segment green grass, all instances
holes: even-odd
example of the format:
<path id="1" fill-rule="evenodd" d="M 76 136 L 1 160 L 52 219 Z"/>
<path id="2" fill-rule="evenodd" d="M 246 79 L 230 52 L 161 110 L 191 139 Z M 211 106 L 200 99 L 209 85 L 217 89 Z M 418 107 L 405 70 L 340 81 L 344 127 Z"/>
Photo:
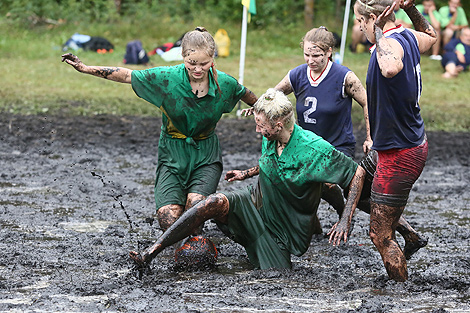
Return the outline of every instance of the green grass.
<path id="1" fill-rule="evenodd" d="M 197 25 L 205 25 L 213 34 L 220 27 L 227 29 L 232 42 L 229 57 L 216 59 L 218 69 L 238 78 L 239 68 L 240 25 L 225 25 L 219 21 L 201 18 L 192 22 L 170 19 L 157 21 L 144 19 L 137 29 L 132 21 L 123 21 L 105 24 L 66 24 L 53 27 L 41 26 L 33 28 L 20 27 L 0 18 L 0 61 L 2 72 L 0 79 L 0 112 L 7 112 L 17 114 L 76 114 L 85 115 L 106 114 L 129 115 L 157 115 L 161 114 L 154 106 L 138 98 L 134 93 L 130 85 L 112 82 L 79 73 L 69 66 L 60 62 L 61 46 L 74 32 L 108 38 L 115 46 L 114 53 L 101 55 L 93 52 L 79 51 L 75 53 L 88 65 L 123 66 L 122 60 L 125 52 L 125 46 L 128 41 L 138 39 L 142 41 L 146 50 L 150 50 L 166 42 L 173 42 L 183 33 Z M 301 27 L 259 29 L 249 26 L 244 85 L 259 95 L 279 82 L 289 70 L 304 62 L 299 45 L 300 40 L 306 31 Z M 470 73 L 463 73 L 455 80 L 447 80 L 441 77 L 442 71 L 440 63 L 423 56 L 421 64 L 424 84 L 424 88 L 420 103 L 427 130 L 470 131 L 470 105 L 467 99 L 470 85 Z M 368 54 L 352 54 L 346 51 L 344 64 L 354 71 L 364 84 L 369 58 Z M 151 61 L 153 66 L 164 66 L 178 64 L 179 62 L 166 63 L 158 56 L 152 56 Z M 354 105 L 353 114 L 354 123 L 362 123 L 362 111 L 358 105 Z M 127 66 L 133 69 L 142 69 L 142 66 Z"/>

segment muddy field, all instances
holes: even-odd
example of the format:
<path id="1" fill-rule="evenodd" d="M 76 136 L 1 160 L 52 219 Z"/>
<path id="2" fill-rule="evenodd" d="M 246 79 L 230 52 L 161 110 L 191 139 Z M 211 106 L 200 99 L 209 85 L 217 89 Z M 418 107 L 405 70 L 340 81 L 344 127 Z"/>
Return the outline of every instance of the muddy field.
<path id="1" fill-rule="evenodd" d="M 388 280 L 379 255 L 368 238 L 368 215 L 356 212 L 354 229 L 348 244 L 334 248 L 320 235 L 314 237 L 307 254 L 294 260 L 293 270 L 252 270 L 242 247 L 226 239 L 211 221 L 205 224 L 205 232 L 215 242 L 219 251 L 218 263 L 214 269 L 204 272 L 180 272 L 173 269 L 173 250 L 167 249 L 152 263 L 151 271 L 140 276 L 127 256 L 130 249 L 143 249 L 161 233 L 155 220 L 153 193 L 160 119 L 101 116 L 90 118 L 37 117 L 14 116 L 3 114 L 0 119 L 0 311 L 6 312 L 335 312 L 470 312 L 470 174 L 469 170 L 470 134 L 458 133 L 428 133 L 430 152 L 427 166 L 414 188 L 405 214 L 410 223 L 430 240 L 428 246 L 420 250 L 408 263 L 410 280 L 402 284 Z M 218 129 L 223 149 L 225 170 L 246 168 L 255 165 L 260 152 L 260 137 L 255 134 L 252 119 L 240 120 L 221 120 Z M 325 233 L 336 220 L 336 214 L 323 202 L 318 212 Z M 250 182 L 221 183 L 219 189 L 233 189 Z M 358 130 L 359 140 L 364 135 Z"/>

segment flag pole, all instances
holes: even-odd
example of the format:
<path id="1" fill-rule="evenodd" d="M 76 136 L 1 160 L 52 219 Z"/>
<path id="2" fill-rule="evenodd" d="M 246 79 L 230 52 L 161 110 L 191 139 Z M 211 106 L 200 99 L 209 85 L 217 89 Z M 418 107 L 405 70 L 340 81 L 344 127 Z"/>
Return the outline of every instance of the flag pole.
<path id="1" fill-rule="evenodd" d="M 240 54 L 239 75 L 239 82 L 242 86 L 243 85 L 244 79 L 244 73 L 245 59 L 246 47 L 247 27 L 248 11 L 247 7 L 243 4 L 243 18 L 242 22 L 241 41 Z M 241 101 L 238 102 L 237 116 L 241 116 Z"/>
<path id="2" fill-rule="evenodd" d="M 346 3 L 344 17 L 343 22 L 343 26 L 341 39 L 340 54 L 340 63 L 342 64 L 344 59 L 345 47 L 346 40 L 348 29 L 348 24 L 350 9 L 351 0 L 347 0 Z"/>

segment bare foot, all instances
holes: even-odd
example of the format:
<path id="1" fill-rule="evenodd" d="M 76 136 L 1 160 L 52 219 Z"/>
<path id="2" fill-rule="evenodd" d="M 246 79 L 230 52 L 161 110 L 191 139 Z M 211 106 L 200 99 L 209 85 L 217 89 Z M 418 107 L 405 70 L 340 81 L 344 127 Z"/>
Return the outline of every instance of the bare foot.
<path id="1" fill-rule="evenodd" d="M 140 267 L 142 267 L 146 265 L 146 262 L 144 256 L 141 256 L 138 252 L 134 251 L 130 251 L 129 253 L 129 257 Z"/>
<path id="2" fill-rule="evenodd" d="M 427 238 L 419 237 L 418 240 L 414 241 L 410 241 L 406 242 L 403 251 L 404 254 L 406 259 L 409 260 L 412 256 L 415 253 L 421 248 L 426 246 L 428 242 Z"/>
<path id="3" fill-rule="evenodd" d="M 457 76 L 450 74 L 452 73 L 446 72 L 442 75 L 442 77 L 447 79 L 454 78 Z"/>

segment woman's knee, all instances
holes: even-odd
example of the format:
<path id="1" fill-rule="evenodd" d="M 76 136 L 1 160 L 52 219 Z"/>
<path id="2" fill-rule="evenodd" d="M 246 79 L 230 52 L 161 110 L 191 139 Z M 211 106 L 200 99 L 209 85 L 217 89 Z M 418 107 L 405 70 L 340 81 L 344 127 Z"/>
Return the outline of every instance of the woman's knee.
<path id="1" fill-rule="evenodd" d="M 227 197 L 223 194 L 219 193 L 215 194 L 213 194 L 207 197 L 205 201 L 206 201 L 206 205 L 209 205 L 217 207 L 224 207 L 229 205 Z"/>

